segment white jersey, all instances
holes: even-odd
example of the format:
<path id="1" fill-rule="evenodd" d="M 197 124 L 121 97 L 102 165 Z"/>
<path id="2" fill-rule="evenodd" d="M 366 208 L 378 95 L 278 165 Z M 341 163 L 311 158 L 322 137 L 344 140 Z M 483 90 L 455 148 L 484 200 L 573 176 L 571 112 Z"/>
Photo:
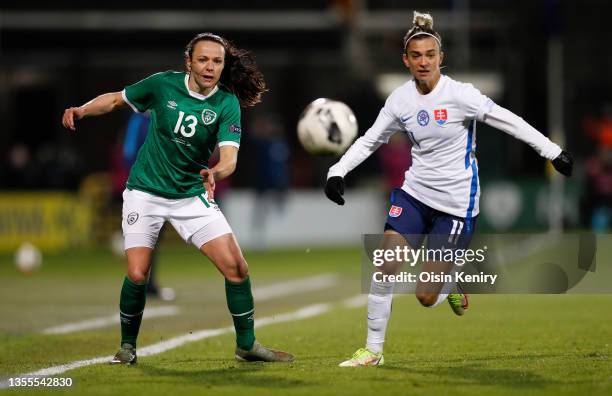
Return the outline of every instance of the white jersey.
<path id="1" fill-rule="evenodd" d="M 442 212 L 463 218 L 470 219 L 479 213 L 479 201 L 480 191 L 478 175 L 478 164 L 475 156 L 476 144 L 476 121 L 481 121 L 506 132 L 528 143 L 546 158 L 553 159 L 561 153 L 561 149 L 519 117 L 497 105 L 470 84 L 462 83 L 443 75 L 430 93 L 423 95 L 417 90 L 414 80 L 409 81 L 392 92 L 371 128 L 351 146 L 339 162 L 330 168 L 328 176 L 344 176 L 372 153 L 383 143 L 387 143 L 390 136 L 399 131 L 406 133 L 412 142 L 412 166 L 406 173 L 402 189 L 423 203 Z"/>

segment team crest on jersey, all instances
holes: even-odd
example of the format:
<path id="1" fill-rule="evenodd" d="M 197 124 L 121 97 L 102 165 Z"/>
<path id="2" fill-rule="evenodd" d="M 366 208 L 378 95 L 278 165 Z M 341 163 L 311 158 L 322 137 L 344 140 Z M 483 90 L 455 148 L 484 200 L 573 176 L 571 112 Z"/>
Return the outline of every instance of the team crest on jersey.
<path id="1" fill-rule="evenodd" d="M 209 125 L 213 123 L 216 119 L 217 118 L 217 114 L 213 111 L 209 109 L 204 109 L 202 112 L 201 116 L 202 120 L 205 125 Z"/>
<path id="2" fill-rule="evenodd" d="M 389 211 L 389 216 L 395 218 L 400 216 L 402 212 L 403 208 L 398 206 L 392 205 Z"/>
<path id="3" fill-rule="evenodd" d="M 137 212 L 132 212 L 128 214 L 127 217 L 126 222 L 127 220 L 128 225 L 132 225 L 137 221 L 139 216 Z"/>
<path id="4" fill-rule="evenodd" d="M 417 120 L 418 124 L 422 126 L 426 126 L 429 122 L 429 115 L 427 111 L 423 110 L 422 110 L 418 112 L 417 116 Z"/>
<path id="5" fill-rule="evenodd" d="M 434 112 L 434 118 L 437 124 L 441 126 L 447 122 L 447 110 L 445 109 L 435 109 Z"/>

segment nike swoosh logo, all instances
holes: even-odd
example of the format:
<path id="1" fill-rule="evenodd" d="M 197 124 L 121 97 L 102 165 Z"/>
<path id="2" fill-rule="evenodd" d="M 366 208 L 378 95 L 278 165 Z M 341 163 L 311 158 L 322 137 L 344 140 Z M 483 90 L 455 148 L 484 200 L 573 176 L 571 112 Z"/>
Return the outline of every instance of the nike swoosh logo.
<path id="1" fill-rule="evenodd" d="M 400 117 L 400 121 L 403 123 L 407 122 L 411 117 L 412 119 L 412 116 L 407 116 L 409 117 Z"/>

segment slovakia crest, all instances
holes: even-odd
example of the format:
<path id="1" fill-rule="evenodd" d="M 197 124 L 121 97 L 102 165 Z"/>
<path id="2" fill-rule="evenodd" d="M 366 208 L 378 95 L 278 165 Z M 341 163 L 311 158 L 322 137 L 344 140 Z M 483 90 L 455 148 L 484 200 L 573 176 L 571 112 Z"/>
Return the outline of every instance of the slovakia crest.
<path id="1" fill-rule="evenodd" d="M 395 218 L 400 216 L 402 212 L 403 208 L 398 206 L 392 205 L 389 211 L 389 216 Z"/>
<path id="2" fill-rule="evenodd" d="M 434 118 L 436 122 L 438 125 L 442 125 L 446 123 L 447 121 L 447 110 L 445 109 L 438 109 L 434 110 Z"/>

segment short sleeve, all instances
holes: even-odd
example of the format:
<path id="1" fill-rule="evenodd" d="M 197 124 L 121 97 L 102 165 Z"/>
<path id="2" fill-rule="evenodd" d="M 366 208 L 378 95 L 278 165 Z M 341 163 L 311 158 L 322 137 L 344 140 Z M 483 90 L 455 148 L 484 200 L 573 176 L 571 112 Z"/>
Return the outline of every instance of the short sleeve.
<path id="1" fill-rule="evenodd" d="M 163 73 L 156 73 L 134 84 L 127 86 L 122 92 L 122 97 L 130 106 L 135 112 L 143 112 L 153 107 L 156 93 L 163 77 Z"/>
<path id="2" fill-rule="evenodd" d="M 217 136 L 218 146 L 230 145 L 239 148 L 241 136 L 241 112 L 238 100 L 234 95 L 231 99 L 225 109 L 220 121 Z"/>
<path id="3" fill-rule="evenodd" d="M 478 121 L 484 121 L 485 115 L 492 109 L 495 104 L 491 99 L 484 95 L 471 84 L 465 83 L 460 87 L 458 98 L 465 112 L 466 119 L 475 119 Z"/>

